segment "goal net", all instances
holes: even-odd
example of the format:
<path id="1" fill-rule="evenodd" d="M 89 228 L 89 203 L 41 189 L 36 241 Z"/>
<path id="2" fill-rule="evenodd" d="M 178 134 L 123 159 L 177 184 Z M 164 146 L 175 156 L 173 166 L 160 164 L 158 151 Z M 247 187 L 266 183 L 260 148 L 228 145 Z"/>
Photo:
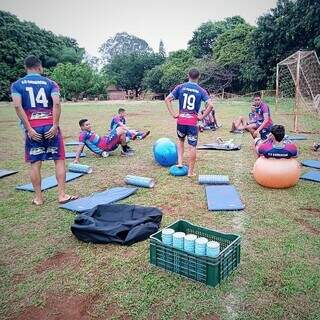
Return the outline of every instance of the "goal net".
<path id="1" fill-rule="evenodd" d="M 293 115 L 294 119 L 294 131 L 298 131 L 302 119 L 301 118 L 306 116 L 320 119 L 320 65 L 319 60 L 315 51 L 299 51 L 277 64 L 276 89 L 276 111 L 280 110 L 288 115 Z"/>

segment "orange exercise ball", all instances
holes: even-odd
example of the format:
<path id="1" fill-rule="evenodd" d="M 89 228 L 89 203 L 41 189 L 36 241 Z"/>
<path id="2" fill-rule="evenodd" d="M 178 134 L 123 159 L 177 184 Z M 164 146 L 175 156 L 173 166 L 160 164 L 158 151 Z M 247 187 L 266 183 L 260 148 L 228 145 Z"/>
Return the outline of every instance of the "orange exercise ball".
<path id="1" fill-rule="evenodd" d="M 290 159 L 279 159 L 271 158 L 259 157 L 254 164 L 253 173 L 255 180 L 261 185 L 270 188 L 288 188 L 294 186 L 298 181 L 300 177 L 301 171 L 301 167 L 298 161 L 294 158 Z"/>

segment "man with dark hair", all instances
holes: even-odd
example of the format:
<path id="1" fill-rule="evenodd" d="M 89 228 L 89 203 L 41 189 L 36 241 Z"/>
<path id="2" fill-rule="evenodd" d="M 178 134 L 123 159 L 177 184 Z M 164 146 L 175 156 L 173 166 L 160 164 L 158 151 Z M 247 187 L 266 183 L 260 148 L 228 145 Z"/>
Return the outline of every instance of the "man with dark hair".
<path id="1" fill-rule="evenodd" d="M 188 74 L 189 81 L 175 87 L 173 91 L 166 97 L 165 102 L 169 112 L 175 120 L 177 119 L 178 152 L 178 165 L 180 168 L 183 164 L 184 144 L 186 136 L 189 147 L 189 163 L 188 176 L 190 177 L 195 176 L 194 170 L 196 159 L 196 148 L 198 140 L 198 129 L 197 122 L 200 121 L 208 115 L 213 109 L 213 105 L 206 90 L 199 86 L 198 82 L 200 77 L 200 73 L 196 68 L 191 68 Z M 172 102 L 175 98 L 179 100 L 179 113 L 174 112 Z M 202 100 L 206 104 L 206 108 L 203 113 L 199 115 Z"/>
<path id="2" fill-rule="evenodd" d="M 79 163 L 80 157 L 85 145 L 93 152 L 104 157 L 108 157 L 108 152 L 114 151 L 121 143 L 122 149 L 121 156 L 129 156 L 133 154 L 131 150 L 127 146 L 125 137 L 126 129 L 122 127 L 114 128 L 116 129 L 111 130 L 109 134 L 105 136 L 100 136 L 93 131 L 91 124 L 88 119 L 82 119 L 78 122 L 81 129 L 81 132 L 79 136 L 79 145 L 76 154 L 75 163 Z"/>
<path id="3" fill-rule="evenodd" d="M 267 158 L 288 158 L 297 157 L 298 153 L 296 145 L 290 141 L 285 139 L 285 130 L 284 126 L 280 125 L 272 125 L 271 132 L 266 140 L 264 140 L 257 138 L 255 142 L 257 153 L 259 156 L 263 156 Z"/>
<path id="4" fill-rule="evenodd" d="M 254 99 L 253 104 L 255 107 L 256 117 L 257 115 L 256 127 L 251 126 L 246 128 L 251 134 L 253 138 L 257 138 L 260 133 L 261 139 L 265 140 L 270 132 L 273 123 L 271 117 L 270 109 L 268 105 L 264 102 L 261 99 L 261 97 L 259 93 L 254 94 Z"/>
<path id="5" fill-rule="evenodd" d="M 32 204 L 38 205 L 42 205 L 44 201 L 41 189 L 41 167 L 42 161 L 49 160 L 54 160 L 58 185 L 58 199 L 59 203 L 65 203 L 77 197 L 65 194 L 65 180 L 66 176 L 65 163 L 65 153 L 63 140 L 59 125 L 61 111 L 59 87 L 55 82 L 45 77 L 41 76 L 43 70 L 41 62 L 36 56 L 30 56 L 25 59 L 25 66 L 27 71 L 27 75 L 13 83 L 11 87 L 11 93 L 16 112 L 22 122 L 25 129 L 26 136 L 25 143 L 25 160 L 31 164 L 30 178 L 35 192 L 35 197 Z"/>
<path id="6" fill-rule="evenodd" d="M 110 130 L 114 130 L 120 126 L 127 130 L 126 134 L 127 140 L 127 141 L 136 139 L 141 140 L 147 137 L 150 133 L 150 131 L 144 132 L 142 132 L 138 130 L 129 129 L 126 125 L 126 110 L 123 108 L 119 108 L 118 111 L 118 115 L 114 116 L 112 119 L 110 126 Z M 127 147 L 131 149 L 129 146 Z"/>

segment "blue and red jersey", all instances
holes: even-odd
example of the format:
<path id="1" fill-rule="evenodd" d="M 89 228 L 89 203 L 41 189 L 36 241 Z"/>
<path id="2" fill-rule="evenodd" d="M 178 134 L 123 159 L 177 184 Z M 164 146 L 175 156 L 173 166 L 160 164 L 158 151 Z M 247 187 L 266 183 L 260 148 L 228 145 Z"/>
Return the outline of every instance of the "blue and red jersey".
<path id="1" fill-rule="evenodd" d="M 20 96 L 21 98 L 22 106 L 27 116 L 29 122 L 32 127 L 36 127 L 49 125 L 53 125 L 53 114 L 52 116 L 53 102 L 52 97 L 56 95 L 60 95 L 59 86 L 53 81 L 39 74 L 35 73 L 30 73 L 13 83 L 11 87 L 11 92 L 12 96 Z"/>
<path id="2" fill-rule="evenodd" d="M 265 124 L 264 128 L 268 128 L 268 127 L 272 126 L 273 122 L 272 122 L 270 109 L 268 105 L 266 103 L 262 102 L 261 103 L 260 105 L 256 107 L 257 121 L 257 122 L 261 124 L 259 124 L 260 126 L 265 119 L 265 114 L 268 114 L 269 119 L 267 123 Z"/>
<path id="3" fill-rule="evenodd" d="M 179 99 L 179 116 L 176 122 L 181 125 L 187 125 L 196 126 L 198 121 L 197 117 L 201 107 L 201 102 L 207 103 L 209 99 L 209 96 L 206 90 L 204 89 L 196 83 L 192 82 L 186 82 L 175 87 L 173 91 L 168 95 L 175 99 Z"/>
<path id="4" fill-rule="evenodd" d="M 107 136 L 104 136 L 100 137 L 99 135 L 92 131 L 84 131 L 86 130 L 80 132 L 79 138 L 79 142 L 80 144 L 84 144 L 93 152 L 97 154 L 101 154 L 102 151 L 109 151 L 113 150 L 118 146 L 120 142 L 120 138 L 117 134 L 116 130 L 112 130 Z"/>
<path id="5" fill-rule="evenodd" d="M 126 120 L 124 116 L 117 115 L 113 117 L 111 122 L 110 129 L 112 130 L 118 127 L 122 124 L 124 125 L 126 124 Z"/>
<path id="6" fill-rule="evenodd" d="M 298 153 L 298 151 L 296 145 L 290 141 L 284 141 L 280 144 L 274 144 L 270 139 L 268 142 L 262 143 L 262 144 L 258 146 L 257 151 L 258 154 L 267 158 L 288 158 L 297 157 Z"/>

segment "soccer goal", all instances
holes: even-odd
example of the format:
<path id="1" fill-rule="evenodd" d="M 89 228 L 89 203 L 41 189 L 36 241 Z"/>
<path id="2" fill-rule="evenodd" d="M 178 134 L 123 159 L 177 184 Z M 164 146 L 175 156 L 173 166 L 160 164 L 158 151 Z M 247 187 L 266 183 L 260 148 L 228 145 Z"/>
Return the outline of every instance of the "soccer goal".
<path id="1" fill-rule="evenodd" d="M 281 114 L 292 115 L 294 120 L 293 129 L 296 132 L 301 132 L 300 127 L 300 116 L 306 116 L 320 119 L 320 63 L 315 51 L 298 51 L 277 64 L 276 79 L 276 113 L 281 110 Z"/>

